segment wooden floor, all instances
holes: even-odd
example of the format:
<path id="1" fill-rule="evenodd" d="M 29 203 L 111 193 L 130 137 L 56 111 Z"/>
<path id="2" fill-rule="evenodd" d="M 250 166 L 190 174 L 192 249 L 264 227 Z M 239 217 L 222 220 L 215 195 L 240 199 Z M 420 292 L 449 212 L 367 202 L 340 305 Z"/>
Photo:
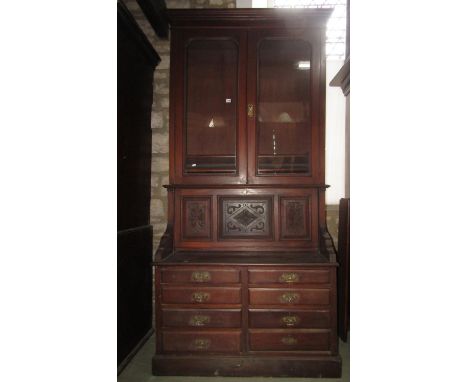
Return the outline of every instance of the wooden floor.
<path id="1" fill-rule="evenodd" d="M 332 382 L 349 382 L 350 367 L 349 362 L 349 335 L 347 344 L 340 341 L 339 348 L 343 363 L 342 375 L 342 379 L 334 379 L 324 378 L 320 379 L 304 378 L 273 378 L 251 377 L 240 378 L 238 377 L 181 377 L 153 376 L 151 373 L 151 360 L 154 353 L 154 336 L 152 336 L 145 344 L 129 364 L 118 377 L 118 382 L 205 382 L 234 382 L 238 381 L 247 382 L 303 382 L 309 381 Z"/>

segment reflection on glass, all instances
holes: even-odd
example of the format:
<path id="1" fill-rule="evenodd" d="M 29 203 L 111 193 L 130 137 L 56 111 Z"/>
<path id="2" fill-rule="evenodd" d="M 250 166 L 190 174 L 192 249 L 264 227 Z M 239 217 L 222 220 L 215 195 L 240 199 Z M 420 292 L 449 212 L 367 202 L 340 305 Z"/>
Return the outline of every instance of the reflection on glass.
<path id="1" fill-rule="evenodd" d="M 295 173 L 300 174 L 309 172 L 309 159 L 311 142 L 310 131 L 310 70 L 311 48 L 307 42 L 299 40 L 280 40 L 268 39 L 261 42 L 258 55 L 257 155 L 257 173 L 267 175 Z"/>
<path id="2" fill-rule="evenodd" d="M 186 132 L 185 173 L 236 173 L 236 131 L 237 69 L 238 51 L 236 43 L 230 40 L 215 39 L 193 40 L 187 47 Z"/>

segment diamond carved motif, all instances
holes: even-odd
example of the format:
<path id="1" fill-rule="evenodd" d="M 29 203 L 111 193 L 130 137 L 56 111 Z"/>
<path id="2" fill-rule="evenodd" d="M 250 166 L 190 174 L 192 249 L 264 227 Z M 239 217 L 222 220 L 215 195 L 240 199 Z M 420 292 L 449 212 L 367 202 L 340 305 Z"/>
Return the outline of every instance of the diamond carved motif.
<path id="1" fill-rule="evenodd" d="M 243 210 L 233 217 L 233 219 L 244 226 L 248 226 L 249 225 L 256 220 L 257 220 L 258 217 L 251 212 L 250 213 L 249 209 L 245 209 Z"/>
<path id="2" fill-rule="evenodd" d="M 250 197 L 242 198 L 220 198 L 220 210 L 222 210 L 222 218 L 220 221 L 220 238 L 270 238 L 272 234 L 271 227 L 272 198 L 270 196 L 255 198 Z"/>

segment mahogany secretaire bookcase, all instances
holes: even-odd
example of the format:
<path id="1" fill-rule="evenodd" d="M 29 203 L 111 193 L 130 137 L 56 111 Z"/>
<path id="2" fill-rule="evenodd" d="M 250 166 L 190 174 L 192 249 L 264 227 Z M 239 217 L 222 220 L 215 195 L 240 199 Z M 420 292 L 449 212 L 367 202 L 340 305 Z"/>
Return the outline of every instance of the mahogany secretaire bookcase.
<path id="1" fill-rule="evenodd" d="M 325 28 L 331 10 L 219 9 L 167 11 L 171 22 L 170 99 L 170 171 L 168 225 L 157 252 L 155 261 L 156 299 L 156 353 L 153 359 L 153 374 L 160 375 L 339 377 L 341 373 L 341 361 L 338 351 L 336 305 L 336 257 L 325 221 Z"/>

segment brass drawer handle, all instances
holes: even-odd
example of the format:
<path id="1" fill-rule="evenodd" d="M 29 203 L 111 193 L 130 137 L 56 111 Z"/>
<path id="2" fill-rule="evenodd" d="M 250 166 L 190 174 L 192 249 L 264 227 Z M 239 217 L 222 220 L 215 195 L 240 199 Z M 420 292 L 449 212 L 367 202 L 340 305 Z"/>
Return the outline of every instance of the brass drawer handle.
<path id="1" fill-rule="evenodd" d="M 198 350 L 205 350 L 209 348 L 211 344 L 211 340 L 207 339 L 195 339 L 193 343 L 193 347 Z"/>
<path id="2" fill-rule="evenodd" d="M 284 273 L 280 276 L 279 280 L 280 282 L 291 283 L 299 282 L 300 279 L 299 274 L 290 272 L 292 273 Z"/>
<path id="3" fill-rule="evenodd" d="M 282 303 L 294 303 L 299 301 L 300 295 L 297 293 L 292 293 L 288 292 L 281 295 L 280 298 L 279 298 Z"/>
<path id="4" fill-rule="evenodd" d="M 194 292 L 192 295 L 192 301 L 194 301 L 198 303 L 201 303 L 209 300 L 210 296 L 210 294 L 206 292 Z"/>
<path id="5" fill-rule="evenodd" d="M 205 315 L 195 315 L 190 318 L 189 323 L 190 326 L 203 326 L 209 323 L 210 321 L 210 317 Z"/>
<path id="6" fill-rule="evenodd" d="M 295 345 L 299 342 L 298 341 L 296 338 L 289 336 L 285 337 L 284 336 L 281 340 L 282 343 L 286 345 Z"/>
<path id="7" fill-rule="evenodd" d="M 295 325 L 299 323 L 300 320 L 298 316 L 289 316 L 289 315 L 281 318 L 282 323 L 289 327 L 295 326 Z"/>
<path id="8" fill-rule="evenodd" d="M 204 271 L 196 271 L 191 274 L 191 281 L 198 282 L 206 282 L 211 281 L 211 276 L 210 272 Z"/>

